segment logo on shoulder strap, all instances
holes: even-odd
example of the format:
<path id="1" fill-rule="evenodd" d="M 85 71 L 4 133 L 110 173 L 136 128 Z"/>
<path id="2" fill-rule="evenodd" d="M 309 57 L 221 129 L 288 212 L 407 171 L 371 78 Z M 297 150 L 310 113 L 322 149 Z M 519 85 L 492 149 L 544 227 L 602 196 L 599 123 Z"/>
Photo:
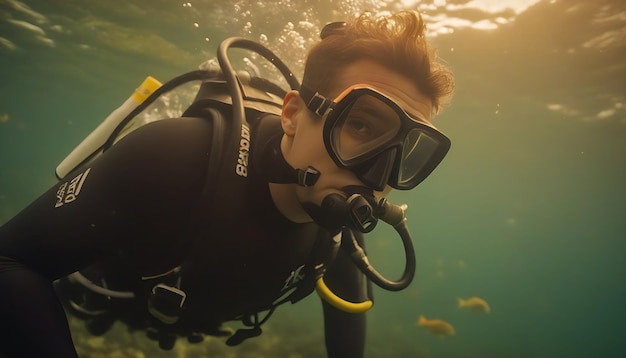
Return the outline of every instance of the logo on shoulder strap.
<path id="1" fill-rule="evenodd" d="M 250 148 L 250 132 L 249 128 L 246 124 L 242 124 L 241 133 L 241 137 L 239 149 L 239 153 L 236 168 L 236 173 L 240 176 L 247 177 L 248 157 L 249 152 Z"/>

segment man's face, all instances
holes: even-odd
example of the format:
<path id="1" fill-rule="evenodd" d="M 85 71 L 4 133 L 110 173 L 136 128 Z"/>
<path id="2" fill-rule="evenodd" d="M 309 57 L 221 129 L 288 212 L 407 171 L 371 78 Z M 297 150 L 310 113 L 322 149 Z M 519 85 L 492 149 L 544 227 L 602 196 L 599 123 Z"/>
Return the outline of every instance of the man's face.
<path id="1" fill-rule="evenodd" d="M 310 166 L 320 171 L 321 175 L 313 187 L 297 187 L 297 195 L 300 202 L 311 202 L 319 204 L 326 195 L 333 193 L 342 193 L 341 188 L 350 185 L 364 185 L 351 171 L 339 168 L 327 152 L 323 139 L 323 120 L 309 111 L 299 95 L 292 92 L 286 96 L 283 108 L 283 128 L 286 135 L 281 146 L 285 158 L 292 167 L 300 169 L 305 169 Z M 394 100 L 411 116 L 431 121 L 432 104 L 429 98 L 420 93 L 416 87 L 406 78 L 372 61 L 364 60 L 351 65 L 337 78 L 337 85 L 328 97 L 333 98 L 350 86 L 356 84 L 363 84 L 370 85 Z M 376 195 L 382 197 L 388 193 L 391 188 L 387 187 L 384 191 Z"/>

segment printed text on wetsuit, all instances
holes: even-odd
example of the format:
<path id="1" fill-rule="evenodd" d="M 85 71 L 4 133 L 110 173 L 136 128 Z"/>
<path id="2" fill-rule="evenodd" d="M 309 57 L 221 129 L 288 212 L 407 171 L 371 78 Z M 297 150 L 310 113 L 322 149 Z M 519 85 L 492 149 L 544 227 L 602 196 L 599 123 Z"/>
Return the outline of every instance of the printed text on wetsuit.
<path id="1" fill-rule="evenodd" d="M 55 208 L 57 208 L 72 202 L 76 200 L 81 191 L 83 185 L 91 169 L 89 168 L 83 172 L 79 174 L 69 181 L 64 182 L 57 191 L 56 196 L 56 201 Z"/>

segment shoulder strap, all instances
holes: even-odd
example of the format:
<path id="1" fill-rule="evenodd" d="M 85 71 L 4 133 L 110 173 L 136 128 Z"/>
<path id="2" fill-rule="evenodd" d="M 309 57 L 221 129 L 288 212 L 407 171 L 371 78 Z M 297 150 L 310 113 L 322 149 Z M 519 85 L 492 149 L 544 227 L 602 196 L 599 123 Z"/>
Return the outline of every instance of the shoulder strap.
<path id="1" fill-rule="evenodd" d="M 245 193 L 241 188 L 245 188 L 247 173 L 247 163 L 250 144 L 250 131 L 246 124 L 239 128 L 234 128 L 234 122 L 225 117 L 230 113 L 230 105 L 212 100 L 202 100 L 195 103 L 185 111 L 184 116 L 189 116 L 206 118 L 212 122 L 212 131 L 209 158 L 202 195 L 203 198 L 199 213 L 218 210 L 223 214 L 222 219 L 229 221 L 235 221 L 234 215 L 240 211 Z M 240 139 L 237 143 L 225 139 L 231 138 L 232 131 L 240 132 Z M 233 188 L 233 190 L 220 190 L 220 188 Z"/>

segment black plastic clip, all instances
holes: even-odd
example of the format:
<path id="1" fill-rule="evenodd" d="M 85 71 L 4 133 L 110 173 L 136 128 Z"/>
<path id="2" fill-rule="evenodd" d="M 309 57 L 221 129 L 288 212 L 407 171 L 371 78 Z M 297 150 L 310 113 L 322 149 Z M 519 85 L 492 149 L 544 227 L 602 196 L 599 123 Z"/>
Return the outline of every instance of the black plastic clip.
<path id="1" fill-rule="evenodd" d="M 297 169 L 297 179 L 300 186 L 308 187 L 314 185 L 320 176 L 320 172 L 316 169 L 310 166 L 305 170 Z"/>

